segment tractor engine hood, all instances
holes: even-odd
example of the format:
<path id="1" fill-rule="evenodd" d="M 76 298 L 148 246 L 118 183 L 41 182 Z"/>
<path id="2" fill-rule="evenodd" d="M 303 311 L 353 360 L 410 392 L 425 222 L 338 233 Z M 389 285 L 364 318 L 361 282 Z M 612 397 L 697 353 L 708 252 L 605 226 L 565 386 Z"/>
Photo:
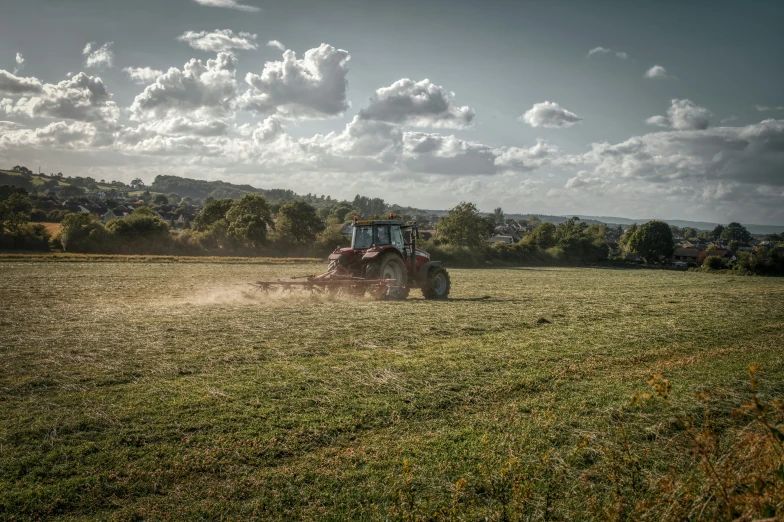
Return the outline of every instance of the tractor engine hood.
<path id="1" fill-rule="evenodd" d="M 362 260 L 365 261 L 371 260 L 375 258 L 384 251 L 388 250 L 393 247 L 388 246 L 386 247 L 372 247 L 364 251 L 364 253 L 362 256 Z"/>
<path id="2" fill-rule="evenodd" d="M 350 262 L 355 256 L 355 251 L 351 248 L 337 248 L 329 256 L 329 261 L 336 261 L 340 263 Z"/>

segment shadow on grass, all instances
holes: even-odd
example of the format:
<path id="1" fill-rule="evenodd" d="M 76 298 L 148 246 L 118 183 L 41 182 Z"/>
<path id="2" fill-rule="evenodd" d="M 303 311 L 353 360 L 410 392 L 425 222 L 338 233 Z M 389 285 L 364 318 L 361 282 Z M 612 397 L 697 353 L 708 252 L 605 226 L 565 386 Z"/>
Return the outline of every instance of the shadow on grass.
<path id="1" fill-rule="evenodd" d="M 526 299 L 518 298 L 495 298 L 485 295 L 487 296 L 468 298 L 447 298 L 445 302 L 477 302 L 500 303 L 507 303 L 522 302 Z"/>

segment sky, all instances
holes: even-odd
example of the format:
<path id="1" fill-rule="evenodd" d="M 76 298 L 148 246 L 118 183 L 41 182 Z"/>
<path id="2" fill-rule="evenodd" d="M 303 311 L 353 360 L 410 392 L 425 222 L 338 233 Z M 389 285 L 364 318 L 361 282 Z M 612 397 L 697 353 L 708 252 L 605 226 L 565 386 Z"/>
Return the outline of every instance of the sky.
<path id="1" fill-rule="evenodd" d="M 467 200 L 487 212 L 500 205 L 507 213 L 570 214 L 784 225 L 784 2 L 459 1 L 201 0 L 27 0 L 4 2 L 0 24 L 0 169 L 22 164 L 35 171 L 127 181 L 169 174 L 353 199 L 356 193 L 418 208 L 445 209 Z"/>

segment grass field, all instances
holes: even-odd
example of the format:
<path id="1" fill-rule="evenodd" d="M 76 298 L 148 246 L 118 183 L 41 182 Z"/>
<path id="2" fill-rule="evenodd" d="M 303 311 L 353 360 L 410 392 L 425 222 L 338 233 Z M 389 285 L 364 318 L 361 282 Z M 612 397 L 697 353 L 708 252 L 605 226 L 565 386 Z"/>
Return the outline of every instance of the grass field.
<path id="1" fill-rule="evenodd" d="M 306 519 L 355 520 L 440 518 L 475 520 L 538 519 L 606 519 L 630 488 L 649 491 L 668 470 L 687 474 L 688 455 L 667 442 L 681 427 L 672 411 L 701 412 L 694 392 L 710 390 L 716 404 L 735 403 L 748 395 L 746 370 L 751 362 L 762 366 L 760 386 L 762 397 L 784 396 L 784 279 L 728 277 L 665 271 L 578 269 L 452 270 L 453 298 L 443 303 L 416 298 L 393 302 L 250 294 L 246 282 L 315 271 L 313 264 L 45 263 L 0 263 L 0 519 Z M 672 385 L 670 399 L 620 411 L 635 393 L 648 391 L 647 377 L 660 372 Z M 612 470 L 614 461 L 626 462 L 622 469 L 592 479 L 591 470 Z M 520 493 L 526 477 L 531 477 L 531 495 Z"/>
<path id="2" fill-rule="evenodd" d="M 61 224 L 56 222 L 55 223 L 45 222 L 39 223 L 44 226 L 52 237 L 54 237 L 58 234 L 61 227 Z M 36 224 L 31 222 L 30 224 Z"/>
<path id="3" fill-rule="evenodd" d="M 30 178 L 33 185 L 38 186 L 43 185 L 49 178 L 48 176 L 42 175 L 33 174 Z M 0 170 L 0 173 L 5 174 L 12 176 L 23 176 L 23 174 L 15 171 L 9 170 Z M 60 186 L 68 186 L 69 183 L 62 181 L 57 180 Z"/>

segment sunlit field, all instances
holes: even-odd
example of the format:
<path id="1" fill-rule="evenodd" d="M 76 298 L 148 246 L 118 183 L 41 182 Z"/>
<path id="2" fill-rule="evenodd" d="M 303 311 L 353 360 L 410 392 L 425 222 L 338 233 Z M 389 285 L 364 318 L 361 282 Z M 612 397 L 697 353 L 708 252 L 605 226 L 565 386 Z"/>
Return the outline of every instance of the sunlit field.
<path id="1" fill-rule="evenodd" d="M 703 415 L 694 392 L 709 390 L 713 406 L 726 412 L 749 398 L 747 368 L 753 363 L 764 368 L 758 374 L 761 398 L 784 398 L 784 279 L 649 270 L 535 269 L 452 270 L 452 295 L 448 301 L 425 301 L 417 289 L 404 303 L 312 295 L 267 295 L 254 292 L 247 282 L 323 271 L 323 264 L 5 262 L 0 270 L 0 519 L 310 519 L 359 520 L 433 518 L 468 520 L 622 518 L 640 510 L 668 517 L 651 504 L 664 476 L 689 474 L 688 451 L 667 442 L 686 429 L 677 413 Z M 647 381 L 655 373 L 668 381 L 672 391 L 635 407 L 633 397 L 651 391 Z M 729 415 L 716 415 L 716 424 L 731 425 Z"/>

